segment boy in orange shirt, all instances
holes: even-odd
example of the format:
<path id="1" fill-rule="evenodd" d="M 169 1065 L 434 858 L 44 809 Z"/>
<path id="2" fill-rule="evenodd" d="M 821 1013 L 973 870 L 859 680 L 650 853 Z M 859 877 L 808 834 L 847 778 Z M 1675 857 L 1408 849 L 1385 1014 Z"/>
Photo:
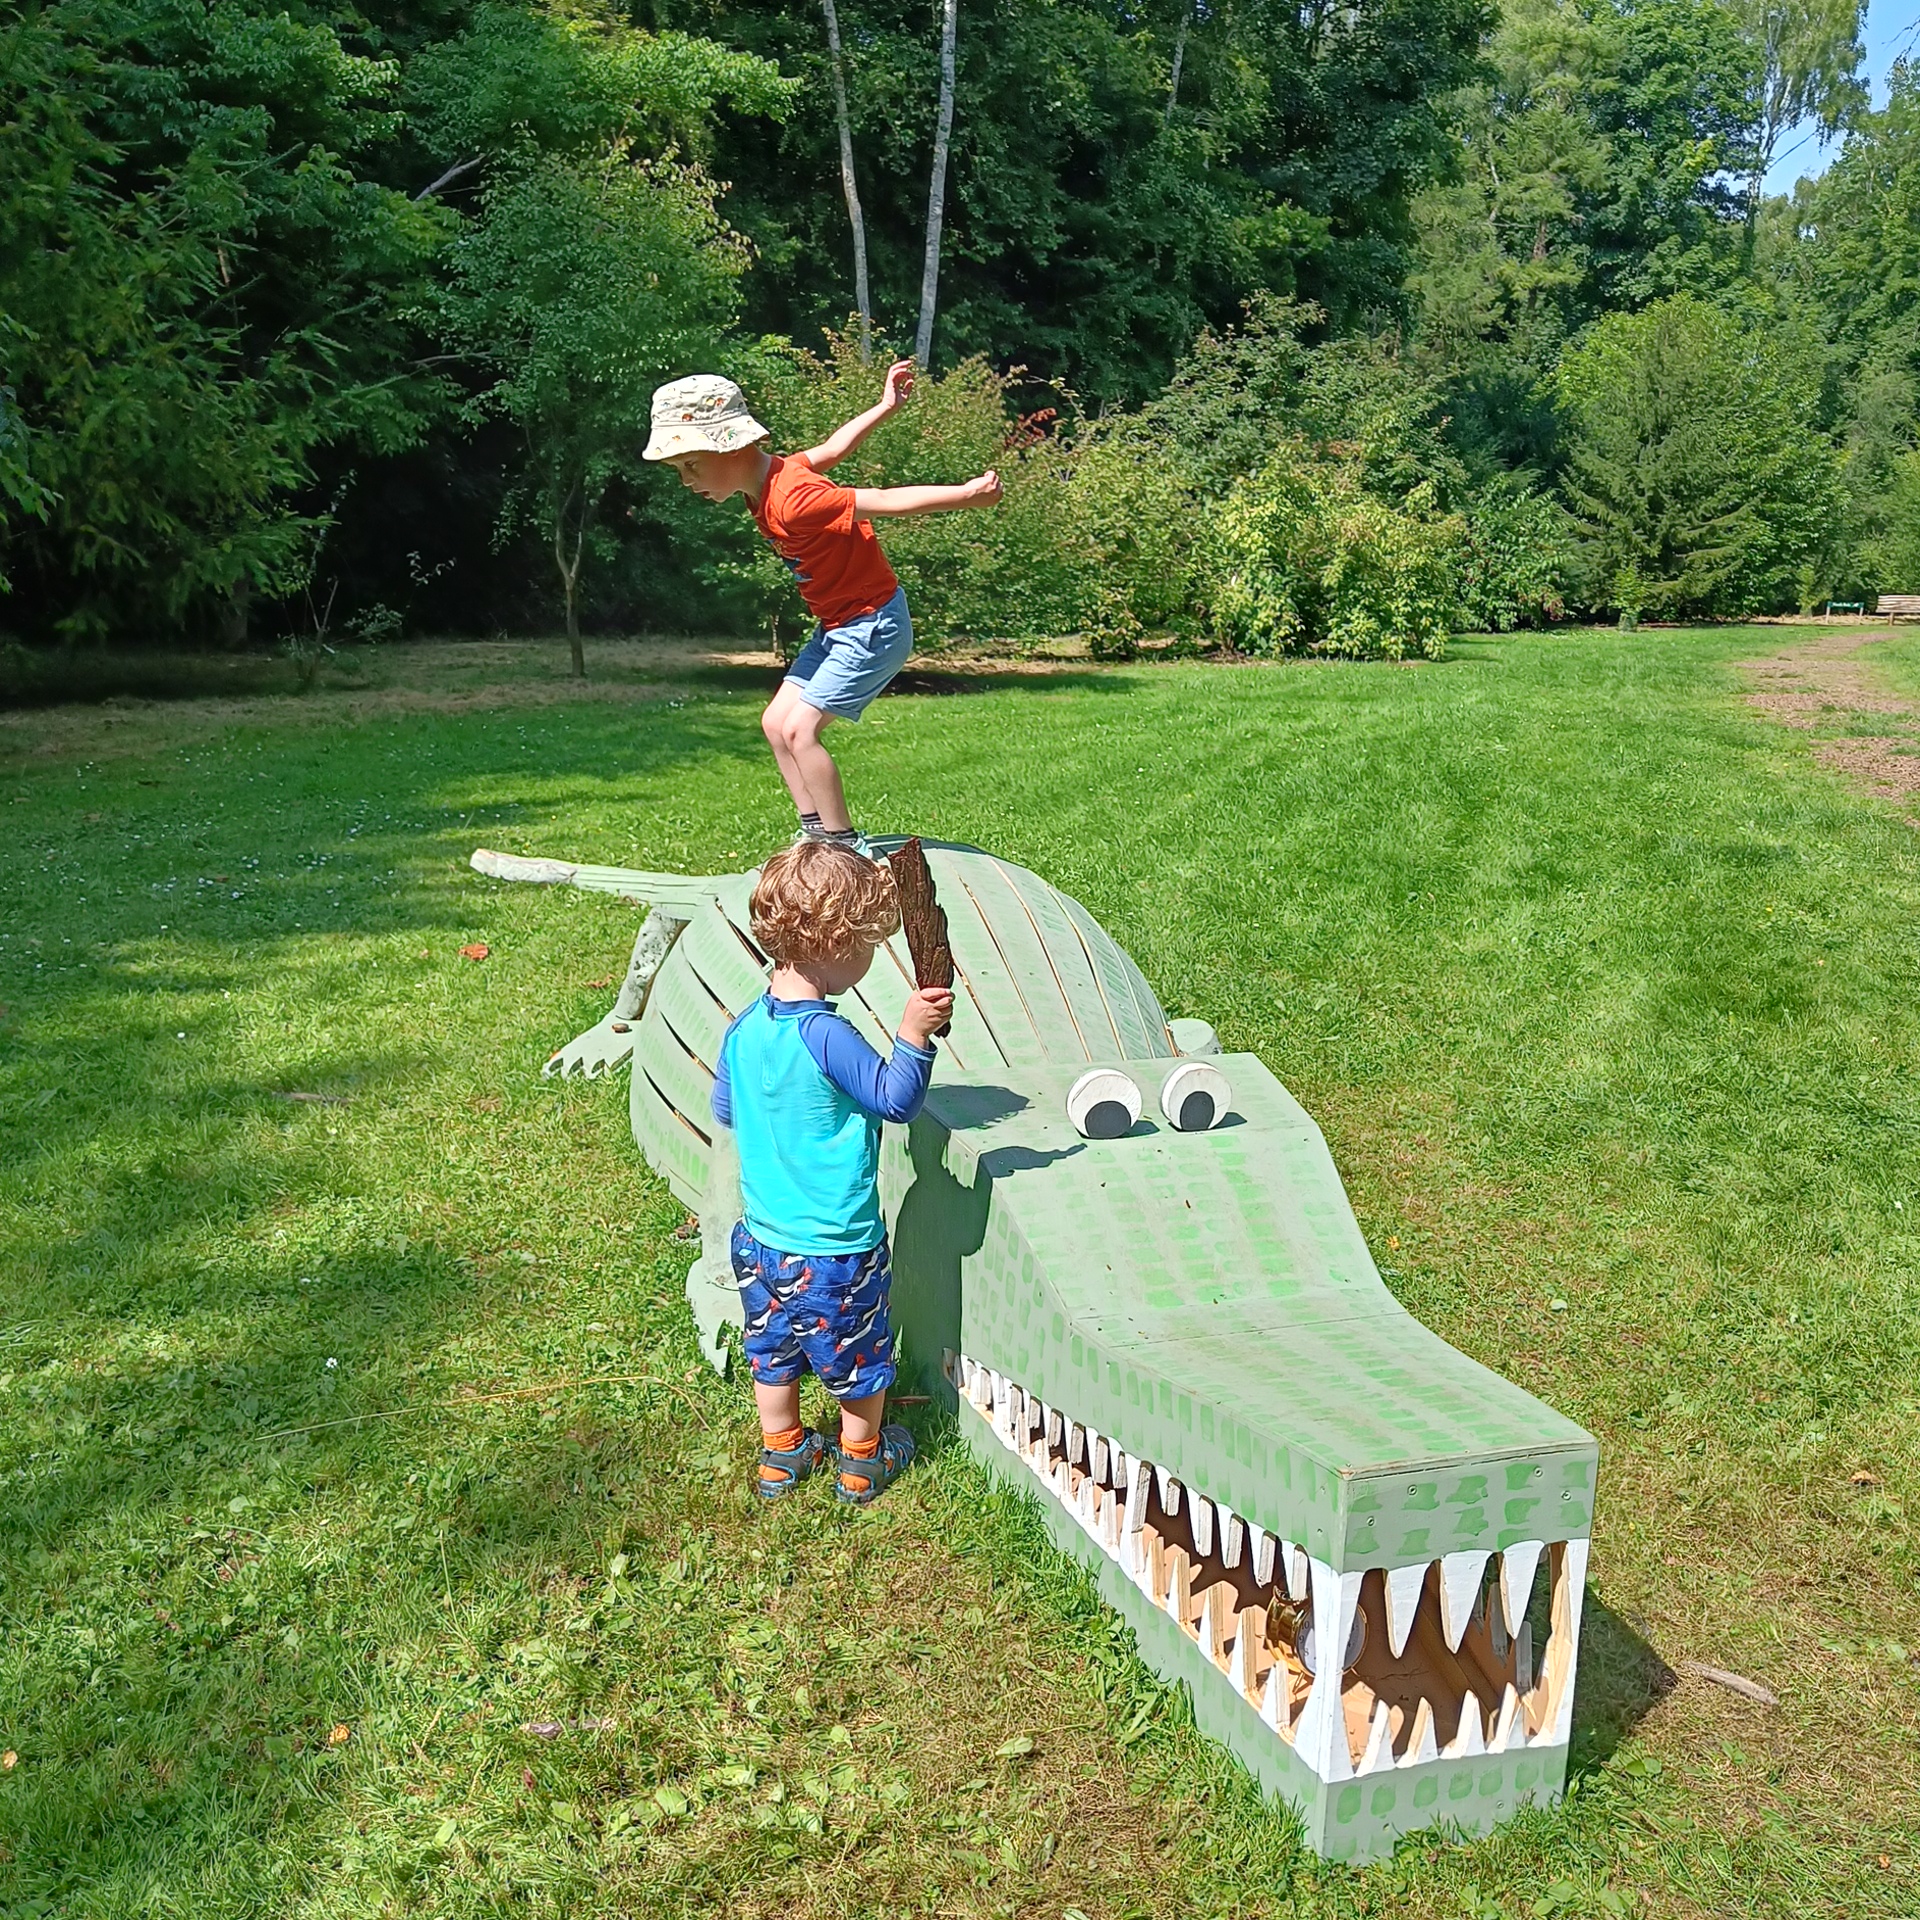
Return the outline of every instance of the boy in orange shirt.
<path id="1" fill-rule="evenodd" d="M 906 663 L 914 641 L 906 597 L 875 538 L 872 520 L 997 504 L 1003 491 L 993 470 L 958 486 L 845 488 L 823 477 L 911 394 L 916 366 L 909 360 L 890 367 L 880 402 L 804 453 L 776 455 L 738 385 L 718 375 L 695 375 L 663 385 L 654 395 L 645 460 L 670 462 L 688 487 L 713 502 L 744 494 L 756 524 L 793 571 L 802 596 L 818 624 L 762 716 L 762 727 L 800 816 L 803 834 L 864 850 L 863 838 L 854 830 L 835 763 L 820 741 L 825 727 L 836 719 L 856 720 Z"/>

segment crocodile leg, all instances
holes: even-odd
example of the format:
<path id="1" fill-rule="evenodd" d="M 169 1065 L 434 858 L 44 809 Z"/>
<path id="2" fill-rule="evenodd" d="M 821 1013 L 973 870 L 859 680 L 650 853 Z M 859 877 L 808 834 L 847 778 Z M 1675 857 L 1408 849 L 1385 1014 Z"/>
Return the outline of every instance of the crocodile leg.
<path id="1" fill-rule="evenodd" d="M 649 914 L 636 939 L 625 978 L 610 1012 L 597 1023 L 556 1052 L 542 1068 L 543 1077 L 566 1077 L 577 1072 L 588 1079 L 611 1072 L 629 1059 L 633 1046 L 632 1029 L 642 1014 L 651 984 L 687 921 L 656 908 Z"/>

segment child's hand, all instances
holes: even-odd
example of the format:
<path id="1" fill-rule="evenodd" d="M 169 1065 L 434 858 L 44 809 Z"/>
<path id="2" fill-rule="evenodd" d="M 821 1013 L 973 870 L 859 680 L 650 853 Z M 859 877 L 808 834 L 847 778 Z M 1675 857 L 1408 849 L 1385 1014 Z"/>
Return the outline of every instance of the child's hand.
<path id="1" fill-rule="evenodd" d="M 960 490 L 966 507 L 998 505 L 1003 498 L 1003 487 L 996 470 L 990 470 L 964 484 Z"/>
<path id="2" fill-rule="evenodd" d="M 898 1037 L 923 1050 L 934 1034 L 949 1021 L 955 997 L 950 989 L 917 987 L 907 1000 L 898 1028 Z"/>
<path id="3" fill-rule="evenodd" d="M 916 364 L 911 358 L 894 362 L 886 374 L 884 401 L 889 410 L 896 410 L 905 405 L 913 390 L 917 369 Z"/>

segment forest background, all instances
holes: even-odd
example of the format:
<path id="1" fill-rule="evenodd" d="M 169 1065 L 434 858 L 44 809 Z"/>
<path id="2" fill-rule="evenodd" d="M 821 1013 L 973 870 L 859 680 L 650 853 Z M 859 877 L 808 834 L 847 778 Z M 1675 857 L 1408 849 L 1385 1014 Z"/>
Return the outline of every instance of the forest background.
<path id="1" fill-rule="evenodd" d="M 286 644 L 307 665 L 339 641 L 496 629 L 592 631 L 798 632 L 798 599 L 737 508 L 714 511 L 638 460 L 653 385 L 698 367 L 736 375 L 787 446 L 871 402 L 885 354 L 916 350 L 931 374 L 843 475 L 951 481 L 996 464 L 1008 483 L 1001 511 L 899 524 L 888 541 L 930 640 L 1084 634 L 1099 653 L 1127 654 L 1152 635 L 1261 652 L 1438 653 L 1449 632 L 1587 617 L 1735 617 L 1920 587 L 1920 73 L 1896 63 L 1879 111 L 1863 83 L 1859 0 L 1303 0 L 792 0 L 423 0 L 7 0 L 0 31 L 0 640 L 17 660 L 89 644 Z M 1762 189 L 1788 130 L 1812 123 L 1841 141 L 1835 163 L 1788 198 Z"/>

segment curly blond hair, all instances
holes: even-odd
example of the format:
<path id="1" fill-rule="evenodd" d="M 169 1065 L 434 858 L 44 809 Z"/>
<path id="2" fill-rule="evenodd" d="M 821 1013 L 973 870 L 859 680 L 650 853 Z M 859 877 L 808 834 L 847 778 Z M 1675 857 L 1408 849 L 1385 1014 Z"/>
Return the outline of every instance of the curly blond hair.
<path id="1" fill-rule="evenodd" d="M 878 946 L 900 926 L 900 913 L 891 870 L 846 847 L 809 839 L 777 852 L 763 865 L 750 899 L 750 918 L 755 938 L 778 965 L 845 959 Z"/>

